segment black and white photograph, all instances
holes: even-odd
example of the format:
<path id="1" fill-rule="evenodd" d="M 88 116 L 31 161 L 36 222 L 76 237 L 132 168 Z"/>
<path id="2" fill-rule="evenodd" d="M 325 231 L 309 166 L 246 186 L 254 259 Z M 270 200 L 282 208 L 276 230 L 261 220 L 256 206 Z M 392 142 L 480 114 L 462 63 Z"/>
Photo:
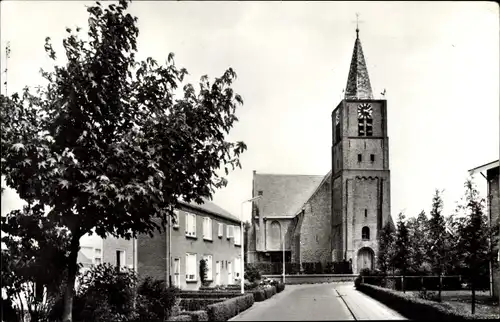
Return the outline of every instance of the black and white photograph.
<path id="1" fill-rule="evenodd" d="M 500 200 L 500 8 L 496 2 L 478 1 L 117 1 L 7 0 L 0 2 L 1 200 L 1 322 L 325 321 L 366 320 L 500 320 Z"/>

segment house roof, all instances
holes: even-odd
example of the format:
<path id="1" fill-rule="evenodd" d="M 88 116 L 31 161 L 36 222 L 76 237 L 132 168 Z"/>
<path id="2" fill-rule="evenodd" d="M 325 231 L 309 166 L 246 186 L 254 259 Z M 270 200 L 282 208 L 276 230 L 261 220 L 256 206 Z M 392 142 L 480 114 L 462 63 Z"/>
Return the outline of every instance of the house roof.
<path id="1" fill-rule="evenodd" d="M 475 168 L 467 171 L 470 173 L 468 174 L 472 175 L 476 173 L 486 171 L 500 166 L 500 160 L 496 160 L 496 161 L 491 162 Z"/>
<path id="2" fill-rule="evenodd" d="M 265 217 L 282 216 L 287 216 L 292 217 L 296 215 L 296 211 L 304 205 L 322 181 L 325 175 L 302 175 L 280 174 L 266 174 L 254 173 L 254 191 L 257 195 L 262 190 L 262 198 L 258 202 L 260 210 L 260 214 Z"/>
<path id="3" fill-rule="evenodd" d="M 202 205 L 197 203 L 193 201 L 189 203 L 182 201 L 179 202 L 185 206 L 206 212 L 207 212 L 215 216 L 216 216 L 234 221 L 240 223 L 240 219 L 214 203 L 209 200 L 208 198 L 202 197 L 203 201 Z"/>
<path id="4" fill-rule="evenodd" d="M 78 253 L 77 262 L 82 264 L 85 265 L 92 265 L 93 263 L 92 259 L 88 258 L 81 250 Z"/>

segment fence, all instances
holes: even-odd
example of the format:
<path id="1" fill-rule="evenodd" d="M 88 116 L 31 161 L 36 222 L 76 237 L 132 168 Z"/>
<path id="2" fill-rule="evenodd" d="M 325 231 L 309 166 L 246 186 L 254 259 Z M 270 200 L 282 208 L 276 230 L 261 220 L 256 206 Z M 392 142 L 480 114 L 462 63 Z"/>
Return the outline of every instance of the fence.
<path id="1" fill-rule="evenodd" d="M 350 262 L 345 261 L 343 262 L 304 262 L 301 264 L 299 263 L 285 262 L 285 272 L 287 275 L 310 274 L 352 274 L 352 268 Z M 248 264 L 253 266 L 264 275 L 277 275 L 283 273 L 283 264 L 279 262 L 269 262 L 267 263 L 256 263 Z"/>
<path id="2" fill-rule="evenodd" d="M 361 282 L 362 283 L 386 287 L 397 290 L 402 290 L 404 284 L 404 290 L 411 291 L 416 291 L 424 288 L 427 290 L 438 290 L 441 282 L 441 290 L 462 290 L 466 284 L 467 286 L 469 281 L 460 275 L 452 275 L 450 276 L 383 276 L 360 276 Z M 488 289 L 488 280 L 483 281 L 482 278 L 477 285 L 477 289 Z"/>

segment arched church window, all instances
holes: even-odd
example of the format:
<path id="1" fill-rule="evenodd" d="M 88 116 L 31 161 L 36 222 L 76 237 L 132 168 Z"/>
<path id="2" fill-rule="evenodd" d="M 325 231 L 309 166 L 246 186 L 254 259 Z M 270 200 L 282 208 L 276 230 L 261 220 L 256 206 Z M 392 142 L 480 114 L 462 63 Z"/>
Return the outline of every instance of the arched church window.
<path id="1" fill-rule="evenodd" d="M 358 135 L 361 136 L 372 136 L 373 134 L 373 129 L 372 108 L 370 104 L 367 104 L 363 103 L 358 106 Z"/>
<path id="2" fill-rule="evenodd" d="M 365 240 L 369 240 L 370 238 L 370 232 L 369 227 L 366 227 L 366 226 L 362 228 L 362 239 Z"/>
<path id="3" fill-rule="evenodd" d="M 269 245 L 271 249 L 280 249 L 281 247 L 281 238 L 282 240 L 281 231 L 281 226 L 279 222 L 277 221 L 273 221 L 270 226 L 270 245 Z"/>

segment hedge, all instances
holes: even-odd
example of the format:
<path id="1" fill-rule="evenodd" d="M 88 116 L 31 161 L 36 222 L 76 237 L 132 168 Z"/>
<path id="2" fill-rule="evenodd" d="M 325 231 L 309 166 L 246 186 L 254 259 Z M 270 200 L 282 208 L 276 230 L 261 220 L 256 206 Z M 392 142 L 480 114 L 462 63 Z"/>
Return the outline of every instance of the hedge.
<path id="1" fill-rule="evenodd" d="M 368 284 L 359 284 L 356 288 L 360 291 L 374 298 L 384 304 L 397 311 L 404 316 L 412 320 L 429 320 L 448 321 L 470 319 L 492 319 L 492 315 L 475 314 L 459 311 L 445 304 L 413 297 L 412 295 Z"/>
<path id="2" fill-rule="evenodd" d="M 226 299 L 202 298 L 194 298 L 196 299 L 184 298 L 186 299 L 182 299 L 179 305 L 183 310 L 188 311 L 192 311 L 205 310 L 207 307 L 209 305 L 221 302 L 225 300 Z"/>
<path id="3" fill-rule="evenodd" d="M 274 286 L 270 286 L 272 287 L 264 288 L 265 296 L 265 298 L 268 299 L 272 297 L 272 296 L 276 294 L 276 287 Z"/>
<path id="4" fill-rule="evenodd" d="M 264 289 L 258 289 L 250 292 L 254 297 L 254 301 L 257 302 L 261 302 L 265 300 L 266 298 L 265 294 Z"/>
<path id="5" fill-rule="evenodd" d="M 226 300 L 219 303 L 213 304 L 208 306 L 207 309 L 208 317 L 209 321 L 226 321 L 231 318 L 251 307 L 254 303 L 254 298 L 253 294 L 246 294 L 241 296 Z"/>
<path id="6" fill-rule="evenodd" d="M 282 292 L 285 288 L 285 284 L 283 283 L 278 283 L 278 286 L 277 284 L 276 289 L 277 293 L 278 293 Z"/>
<path id="7" fill-rule="evenodd" d="M 201 292 L 195 291 L 187 291 L 189 292 L 182 291 L 177 295 L 181 298 L 202 298 L 200 299 L 209 298 L 232 298 L 238 296 L 242 295 L 241 294 L 240 292 L 229 291 L 199 291 Z"/>
<path id="8" fill-rule="evenodd" d="M 194 311 L 190 311 L 181 313 L 184 315 L 189 315 L 192 319 L 192 321 L 208 321 L 208 315 L 206 311 L 204 310 L 198 310 Z"/>
<path id="9" fill-rule="evenodd" d="M 192 317 L 189 315 L 181 314 L 183 315 L 179 315 L 169 318 L 168 322 L 169 321 L 192 321 Z"/>

